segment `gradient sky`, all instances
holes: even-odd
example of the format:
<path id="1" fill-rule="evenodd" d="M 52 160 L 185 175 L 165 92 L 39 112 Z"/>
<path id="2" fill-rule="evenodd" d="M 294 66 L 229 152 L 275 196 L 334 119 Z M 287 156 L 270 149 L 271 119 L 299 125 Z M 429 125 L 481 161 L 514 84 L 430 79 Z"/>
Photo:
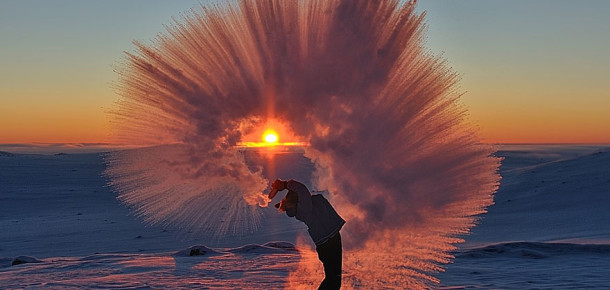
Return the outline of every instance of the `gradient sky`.
<path id="1" fill-rule="evenodd" d="M 489 1 L 483 0 L 439 1 L 419 0 L 418 11 L 427 10 L 428 46 L 434 53 L 442 53 L 462 76 L 461 89 L 466 92 L 462 101 L 470 110 L 471 119 L 478 124 L 484 141 L 498 143 L 610 143 L 610 1 L 602 0 L 577 1 L 551 0 Z M 196 1 L 107 0 L 103 1 L 61 0 L 2 0 L 0 6 L 0 143 L 58 142 L 62 143 L 105 142 L 109 130 L 106 112 L 118 98 L 111 86 L 117 77 L 112 68 L 122 59 L 122 51 L 133 51 L 132 40 L 151 41 L 174 17 L 200 3 Z"/>

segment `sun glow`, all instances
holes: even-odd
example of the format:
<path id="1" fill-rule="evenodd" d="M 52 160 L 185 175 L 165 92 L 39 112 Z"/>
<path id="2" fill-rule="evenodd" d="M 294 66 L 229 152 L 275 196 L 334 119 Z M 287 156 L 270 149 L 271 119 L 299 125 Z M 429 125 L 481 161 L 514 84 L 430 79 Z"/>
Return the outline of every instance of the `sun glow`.
<path id="1" fill-rule="evenodd" d="M 268 145 L 274 145 L 278 142 L 279 138 L 276 132 L 272 130 L 268 130 L 263 134 L 263 138 L 266 143 L 268 143 Z"/>
<path id="2" fill-rule="evenodd" d="M 236 147 L 262 147 L 273 148 L 276 150 L 286 147 L 305 147 L 309 146 L 309 142 L 301 141 L 306 138 L 295 136 L 289 125 L 286 124 L 280 120 L 272 118 L 260 123 L 242 137 L 242 141 L 236 143 Z"/>

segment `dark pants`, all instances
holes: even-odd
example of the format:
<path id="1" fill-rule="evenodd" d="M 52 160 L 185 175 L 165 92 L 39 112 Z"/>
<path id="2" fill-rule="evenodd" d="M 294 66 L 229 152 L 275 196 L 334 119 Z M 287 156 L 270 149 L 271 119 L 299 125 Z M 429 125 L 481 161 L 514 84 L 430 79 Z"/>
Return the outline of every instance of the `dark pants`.
<path id="1" fill-rule="evenodd" d="M 336 235 L 324 243 L 316 247 L 319 259 L 322 261 L 325 274 L 325 278 L 320 285 L 318 289 L 340 289 L 341 285 L 342 261 L 342 250 L 341 237 L 338 232 Z"/>

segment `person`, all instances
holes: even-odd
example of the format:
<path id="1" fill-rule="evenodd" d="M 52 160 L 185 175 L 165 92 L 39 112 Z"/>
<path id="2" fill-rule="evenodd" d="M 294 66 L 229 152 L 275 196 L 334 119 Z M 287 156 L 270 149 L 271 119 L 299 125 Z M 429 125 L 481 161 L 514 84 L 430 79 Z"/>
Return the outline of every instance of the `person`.
<path id="1" fill-rule="evenodd" d="M 271 201 L 279 191 L 288 190 L 286 196 L 275 207 L 284 212 L 290 217 L 294 217 L 303 222 L 308 226 L 308 232 L 316 246 L 316 250 L 319 258 L 323 265 L 325 276 L 318 289 L 340 289 L 341 285 L 342 261 L 342 250 L 341 237 L 339 233 L 346 221 L 340 217 L 328 201 L 320 194 L 312 195 L 305 185 L 297 181 L 293 180 L 286 181 L 278 179 L 272 183 L 271 190 L 268 195 Z"/>

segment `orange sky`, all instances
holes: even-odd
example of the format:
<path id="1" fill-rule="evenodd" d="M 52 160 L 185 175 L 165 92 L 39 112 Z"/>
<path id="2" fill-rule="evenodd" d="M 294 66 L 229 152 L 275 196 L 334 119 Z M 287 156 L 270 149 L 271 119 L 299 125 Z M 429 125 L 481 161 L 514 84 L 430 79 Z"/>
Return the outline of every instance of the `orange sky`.
<path id="1" fill-rule="evenodd" d="M 111 107 L 116 96 L 109 87 L 107 81 L 100 80 L 98 85 L 95 78 L 91 78 L 90 73 L 83 69 L 83 74 L 91 79 L 87 80 L 75 74 L 73 79 L 77 84 L 42 82 L 29 84 L 16 81 L 7 86 L 0 88 L 0 97 L 10 96 L 10 98 L 2 100 L 3 104 L 0 108 L 0 143 L 96 143 L 105 142 L 109 133 L 109 119 L 105 112 Z M 65 73 L 77 74 L 77 71 Z M 47 78 L 53 78 L 50 72 Z"/>
<path id="2" fill-rule="evenodd" d="M 608 114 L 608 105 L 600 101 L 599 105 L 587 108 L 569 104 L 537 102 L 531 100 L 506 97 L 511 101 L 497 101 L 479 104 L 469 104 L 469 99 L 473 92 L 468 92 L 463 101 L 469 107 L 471 120 L 479 126 L 483 141 L 493 143 L 610 143 L 610 114 Z M 109 121 L 105 111 L 112 106 L 112 102 L 101 102 L 96 104 L 61 102 L 31 101 L 27 100 L 10 102 L 0 109 L 0 143 L 106 143 L 109 132 Z M 112 99 L 117 97 L 107 88 L 108 99 Z M 502 109 L 490 111 L 489 107 Z"/>
<path id="3" fill-rule="evenodd" d="M 95 110 L 85 109 L 80 110 L 60 109 L 53 110 L 53 114 L 40 109 L 35 109 L 26 113 L 21 113 L 17 110 L 4 114 L 0 117 L 1 127 L 0 143 L 99 143 L 104 142 L 107 138 L 108 129 L 104 116 Z"/>

